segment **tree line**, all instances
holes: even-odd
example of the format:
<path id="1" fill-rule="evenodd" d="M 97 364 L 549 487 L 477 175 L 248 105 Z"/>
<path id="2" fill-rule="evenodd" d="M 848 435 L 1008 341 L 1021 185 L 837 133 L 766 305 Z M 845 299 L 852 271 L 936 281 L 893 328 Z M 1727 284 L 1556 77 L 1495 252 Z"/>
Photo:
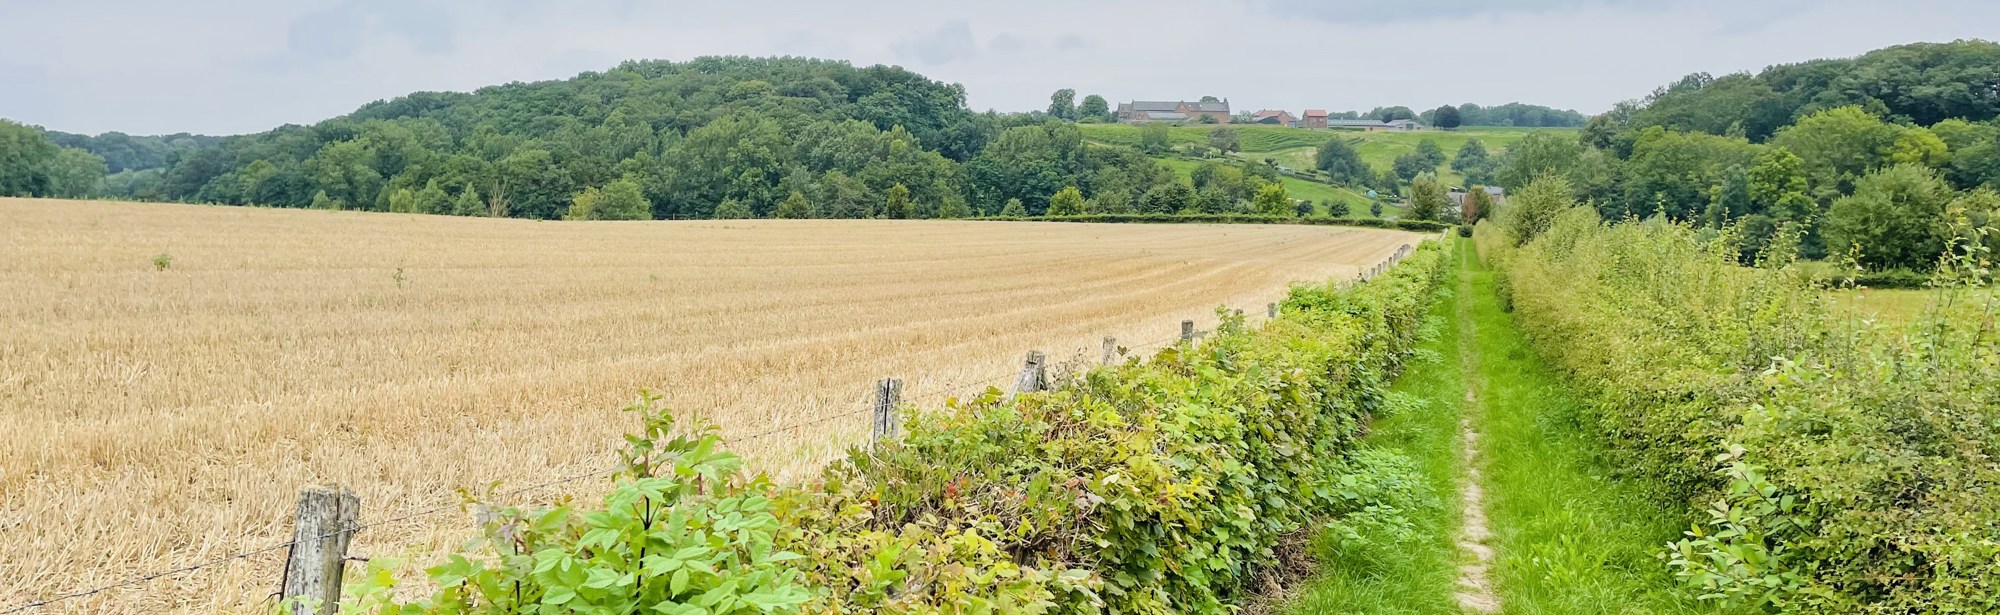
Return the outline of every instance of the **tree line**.
<path id="1" fill-rule="evenodd" d="M 937 82 L 899 68 L 797 58 L 708 57 L 685 62 L 633 62 L 566 80 L 493 86 L 469 93 L 423 92 L 366 105 L 353 113 L 309 126 L 288 125 L 263 133 L 218 139 L 79 137 L 10 124 L 0 135 L 0 156 L 10 162 L 0 193 L 51 196 L 98 196 L 152 200 L 540 218 L 885 217 L 956 217 L 997 213 L 1014 201 L 1031 214 L 1042 214 L 1055 193 L 1068 186 L 1108 202 L 1133 202 L 1172 175 L 1135 150 L 1085 146 L 1075 126 L 1035 114 L 975 113 L 966 108 L 962 86 Z"/>
<path id="2" fill-rule="evenodd" d="M 1544 174 L 1560 175 L 1577 198 L 1593 205 L 1606 219 L 1659 216 L 1729 231 L 1747 262 L 1779 233 L 1797 234 L 1803 257 L 1848 259 L 1872 270 L 1928 270 L 1954 236 L 1987 243 L 1971 229 L 1993 223 L 2000 209 L 2000 96 L 2000 45 L 1981 41 L 1895 46 L 1850 59 L 1818 60 L 1716 79 L 1697 73 L 1591 119 L 1579 136 L 1534 133 L 1509 148 L 1495 169 L 1494 180 L 1511 191 Z"/>

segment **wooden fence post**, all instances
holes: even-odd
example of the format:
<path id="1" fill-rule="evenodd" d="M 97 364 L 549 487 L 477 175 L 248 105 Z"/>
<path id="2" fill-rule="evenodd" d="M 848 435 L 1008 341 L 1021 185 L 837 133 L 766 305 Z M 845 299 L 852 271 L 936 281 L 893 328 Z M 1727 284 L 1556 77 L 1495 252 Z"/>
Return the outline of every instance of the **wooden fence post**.
<path id="1" fill-rule="evenodd" d="M 360 508 L 358 497 L 351 491 L 337 485 L 306 488 L 301 492 L 295 515 L 294 534 L 282 579 L 281 596 L 283 603 L 292 605 L 294 615 L 304 615 L 309 612 L 327 615 L 334 613 L 341 594 L 346 552 L 353 534 L 357 530 Z M 315 611 L 302 610 L 305 604 L 314 604 Z"/>
<path id="2" fill-rule="evenodd" d="M 1040 351 L 1031 351 L 1026 354 L 1023 367 L 1015 387 L 1017 393 L 1028 393 L 1042 391 L 1047 389 L 1045 366 L 1045 354 Z"/>
<path id="3" fill-rule="evenodd" d="M 871 443 L 878 444 L 885 440 L 895 438 L 898 430 L 896 410 L 900 403 L 900 394 L 902 386 L 900 379 L 886 378 L 878 380 L 876 387 L 876 396 L 874 408 Z"/>
<path id="4" fill-rule="evenodd" d="M 1117 348 L 1115 336 L 1106 336 L 1103 338 L 1102 361 L 1102 365 L 1109 365 L 1115 362 Z"/>
<path id="5" fill-rule="evenodd" d="M 1194 337 L 1194 321 L 1190 320 L 1184 320 L 1181 324 L 1180 342 L 1184 343 L 1188 343 L 1192 341 Z"/>

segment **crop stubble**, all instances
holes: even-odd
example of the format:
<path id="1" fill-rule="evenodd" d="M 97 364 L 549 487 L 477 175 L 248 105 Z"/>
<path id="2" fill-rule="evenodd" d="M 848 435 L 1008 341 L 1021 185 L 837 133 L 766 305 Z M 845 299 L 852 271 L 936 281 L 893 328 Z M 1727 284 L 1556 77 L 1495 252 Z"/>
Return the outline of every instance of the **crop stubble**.
<path id="1" fill-rule="evenodd" d="M 866 403 L 875 377 L 901 376 L 907 393 L 929 404 L 1007 381 L 1025 350 L 1046 349 L 1054 360 L 1095 360 L 1104 334 L 1130 345 L 1171 339 L 1183 318 L 1213 326 L 1213 307 L 1226 303 L 1258 316 L 1290 283 L 1353 275 L 1421 236 L 1396 231 L 1304 226 L 1108 225 L 926 221 L 741 221 L 581 223 L 176 205 L 0 199 L 0 438 L 0 606 L 284 541 L 299 487 L 337 481 L 361 493 L 364 522 L 454 502 L 456 489 L 525 485 L 610 467 L 619 434 L 634 426 L 618 409 L 644 387 L 713 421 L 756 468 L 796 478 L 867 437 Z M 282 551 L 47 607 L 44 612 L 244 610 L 272 593 Z M 351 552 L 360 555 L 424 554 L 456 545 L 469 531 L 465 515 L 454 511 L 363 531 Z M 520 495 L 522 501 L 602 492 L 600 479 Z"/>

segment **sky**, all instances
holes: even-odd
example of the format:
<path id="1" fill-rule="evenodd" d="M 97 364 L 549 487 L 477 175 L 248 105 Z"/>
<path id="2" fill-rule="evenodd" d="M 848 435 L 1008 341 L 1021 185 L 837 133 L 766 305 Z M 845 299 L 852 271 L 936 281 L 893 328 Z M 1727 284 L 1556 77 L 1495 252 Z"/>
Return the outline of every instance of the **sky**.
<path id="1" fill-rule="evenodd" d="M 1832 0 L 1147 0 L 962 2 L 942 0 L 846 2 L 819 0 L 646 1 L 268 0 L 0 0 L 0 117 L 70 132 L 239 134 L 336 117 L 369 102 L 424 90 L 466 91 L 499 83 L 556 79 L 613 67 L 624 59 L 687 59 L 707 55 L 798 55 L 902 66 L 941 81 L 962 83 L 974 110 L 1022 111 L 1046 108 L 1050 92 L 1063 87 L 1113 100 L 1227 98 L 1236 110 L 1325 108 L 1339 111 L 1400 104 L 1421 110 L 1444 104 L 1526 102 L 1595 113 L 1692 72 L 1722 74 L 1823 57 L 1843 57 L 1894 44 L 1999 36 L 2000 3 L 1993 0 L 1908 0 L 1894 3 Z"/>

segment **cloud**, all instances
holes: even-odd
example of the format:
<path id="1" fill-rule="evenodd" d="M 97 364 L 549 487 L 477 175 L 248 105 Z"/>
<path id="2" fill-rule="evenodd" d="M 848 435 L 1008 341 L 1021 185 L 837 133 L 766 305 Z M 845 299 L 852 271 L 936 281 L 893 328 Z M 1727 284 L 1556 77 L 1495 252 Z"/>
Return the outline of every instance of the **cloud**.
<path id="1" fill-rule="evenodd" d="M 844 41 L 807 30 L 793 30 L 772 37 L 771 46 L 775 53 L 790 55 L 827 58 L 842 58 L 850 54 L 851 48 Z"/>
<path id="2" fill-rule="evenodd" d="M 978 55 L 979 50 L 966 20 L 952 20 L 944 23 L 932 31 L 894 43 L 890 48 L 900 57 L 917 60 L 925 64 L 936 65 L 971 59 Z"/>
<path id="3" fill-rule="evenodd" d="M 1009 33 L 1004 33 L 994 37 L 988 44 L 989 49 L 998 53 L 1015 53 L 1039 46 L 1039 42 Z"/>
<path id="4" fill-rule="evenodd" d="M 386 31 L 399 35 L 416 50 L 427 55 L 442 55 L 455 51 L 454 22 L 449 14 L 434 5 L 411 2 L 378 4 L 372 12 L 377 25 Z"/>
<path id="5" fill-rule="evenodd" d="M 1607 6 L 1640 5 L 1636 0 L 1511 0 L 1503 2 L 1488 0 L 1261 0 L 1264 10 L 1281 15 L 1301 16 L 1329 22 L 1363 24 L 1444 20 L 1510 14 L 1540 14 L 1573 9 Z"/>
<path id="6" fill-rule="evenodd" d="M 286 49 L 279 58 L 284 65 L 305 65 L 342 60 L 352 57 L 361 47 L 365 24 L 362 15 L 350 5 L 310 12 L 295 19 L 288 25 Z"/>
<path id="7" fill-rule="evenodd" d="M 349 60 L 367 46 L 381 43 L 378 33 L 393 35 L 423 55 L 446 55 L 455 50 L 454 24 L 449 14 L 436 5 L 422 2 L 397 2 L 389 0 L 349 0 L 329 8 L 312 11 L 296 17 L 287 25 L 285 50 L 252 63 L 268 70 L 284 70 Z"/>

